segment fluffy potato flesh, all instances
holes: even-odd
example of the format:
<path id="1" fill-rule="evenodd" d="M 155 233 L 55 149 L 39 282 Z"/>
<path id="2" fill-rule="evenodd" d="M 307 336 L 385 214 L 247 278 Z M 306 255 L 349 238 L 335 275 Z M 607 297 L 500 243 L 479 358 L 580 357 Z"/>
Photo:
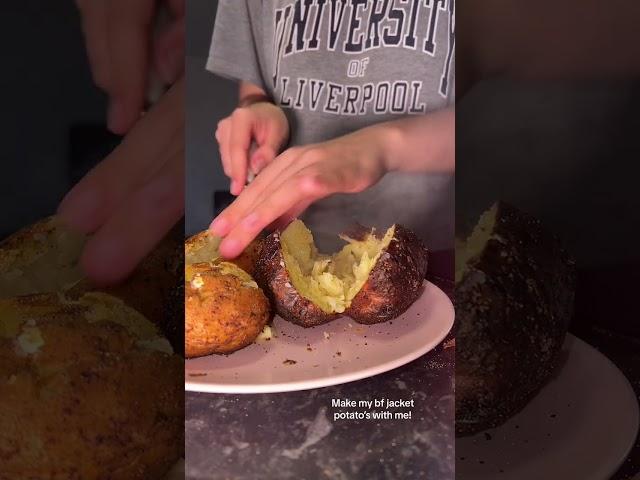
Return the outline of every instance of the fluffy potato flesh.
<path id="1" fill-rule="evenodd" d="M 455 279 L 456 283 L 461 281 L 467 271 L 469 263 L 480 256 L 484 250 L 488 242 L 492 237 L 496 222 L 497 208 L 497 204 L 494 204 L 491 208 L 483 213 L 471 234 L 465 241 L 456 241 L 455 269 Z"/>
<path id="2" fill-rule="evenodd" d="M 282 253 L 286 269 L 294 287 L 300 295 L 312 302 L 326 313 L 342 313 L 350 306 L 351 302 L 365 284 L 381 254 L 389 245 L 394 236 L 395 226 L 390 227 L 383 237 L 378 239 L 372 231 L 361 240 L 357 240 L 344 236 L 340 237 L 348 243 L 340 251 L 332 255 L 320 253 L 315 245 L 312 234 L 302 221 L 296 219 L 283 232 L 281 236 Z"/>

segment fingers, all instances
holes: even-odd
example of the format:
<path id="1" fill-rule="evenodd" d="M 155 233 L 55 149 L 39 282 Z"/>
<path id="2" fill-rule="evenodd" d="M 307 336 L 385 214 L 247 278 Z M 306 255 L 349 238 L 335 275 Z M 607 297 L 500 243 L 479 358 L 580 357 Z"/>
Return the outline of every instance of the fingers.
<path id="1" fill-rule="evenodd" d="M 255 174 L 259 173 L 269 164 L 275 159 L 277 150 L 271 145 L 263 145 L 256 149 L 251 155 L 250 161 L 251 169 Z"/>
<path id="2" fill-rule="evenodd" d="M 162 80 L 167 84 L 173 84 L 184 72 L 185 34 L 185 21 L 184 16 L 179 16 L 170 25 L 166 30 L 159 34 L 154 43 L 154 61 L 155 67 Z"/>
<path id="3" fill-rule="evenodd" d="M 252 114 L 246 109 L 240 108 L 235 110 L 231 117 L 231 124 L 228 149 L 231 178 L 231 183 L 230 192 L 234 195 L 239 195 L 242 191 L 247 180 L 248 164 L 248 156 L 252 138 Z"/>
<path id="4" fill-rule="evenodd" d="M 163 96 L 161 100 L 126 137 L 122 143 L 67 194 L 57 210 L 61 220 L 73 229 L 85 233 L 92 233 L 99 229 L 116 209 L 135 191 L 143 185 L 159 171 L 170 158 L 170 153 L 182 148 L 184 143 L 184 96 L 183 81 L 179 81 Z"/>
<path id="5" fill-rule="evenodd" d="M 273 222 L 266 227 L 267 230 L 280 230 L 284 229 L 287 225 L 300 216 L 313 202 L 312 200 L 308 200 L 297 204 L 279 217 Z"/>
<path id="6" fill-rule="evenodd" d="M 110 59 L 107 38 L 107 9 L 105 0 L 77 0 L 77 4 L 82 14 L 82 27 L 85 38 L 86 49 L 94 82 L 98 87 L 104 90 L 108 90 L 109 84 Z"/>
<path id="7" fill-rule="evenodd" d="M 227 258 L 233 258 L 239 255 L 263 229 L 287 212 L 295 209 L 297 205 L 307 205 L 332 193 L 328 184 L 317 175 L 311 167 L 289 177 L 272 193 L 262 198 L 258 205 L 243 218 L 230 232 L 221 243 L 219 248 L 221 255 Z"/>
<path id="8" fill-rule="evenodd" d="M 229 153 L 230 121 L 229 117 L 220 121 L 218 124 L 215 136 L 219 146 L 219 150 L 224 173 L 227 177 L 231 178 L 231 165 Z"/>
<path id="9" fill-rule="evenodd" d="M 253 182 L 247 186 L 240 196 L 212 222 L 210 229 L 214 235 L 221 236 L 226 236 L 257 202 L 270 191 L 279 186 L 290 175 L 304 167 L 299 163 L 295 165 L 296 161 L 303 151 L 297 148 L 292 148 L 283 153 L 272 163 L 265 168 L 261 174 L 257 176 Z"/>
<path id="10" fill-rule="evenodd" d="M 121 204 L 105 224 L 88 242 L 81 258 L 81 265 L 86 275 L 97 285 L 114 284 L 126 278 L 181 217 L 184 211 L 184 155 L 182 147 L 172 153 L 171 157 L 151 179 L 131 196 L 125 204 Z"/>
<path id="11" fill-rule="evenodd" d="M 111 69 L 109 89 L 110 99 L 108 118 L 108 126 L 114 133 L 123 134 L 127 132 L 138 119 L 143 109 L 149 62 L 149 49 L 151 26 L 154 16 L 155 0 L 110 0 L 109 5 L 107 34 L 111 64 Z"/>

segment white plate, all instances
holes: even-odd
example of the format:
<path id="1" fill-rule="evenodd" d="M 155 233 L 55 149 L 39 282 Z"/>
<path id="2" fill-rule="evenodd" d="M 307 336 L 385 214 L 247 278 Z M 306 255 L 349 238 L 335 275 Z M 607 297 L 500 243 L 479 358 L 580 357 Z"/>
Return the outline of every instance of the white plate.
<path id="1" fill-rule="evenodd" d="M 212 356 L 187 360 L 185 368 L 185 390 L 218 393 L 260 393 L 293 391 L 309 389 L 344 383 L 376 375 L 403 365 L 425 354 L 439 344 L 451 329 L 454 319 L 454 308 L 446 294 L 429 282 L 425 282 L 422 295 L 403 315 L 389 322 L 372 326 L 361 325 L 348 318 L 341 318 L 324 325 L 306 329 L 287 322 L 278 317 L 274 319 L 276 337 L 269 341 L 264 341 L 249 346 L 228 356 Z"/>
<path id="2" fill-rule="evenodd" d="M 532 401 L 525 409 L 498 428 L 477 435 L 456 440 L 456 476 L 468 480 L 487 480 L 497 478 L 501 480 L 526 480 L 555 479 L 606 480 L 621 466 L 632 448 L 638 431 L 639 419 L 638 400 L 628 381 L 612 362 L 592 347 L 576 337 L 569 335 L 564 347 L 566 360 L 556 376 Z"/>

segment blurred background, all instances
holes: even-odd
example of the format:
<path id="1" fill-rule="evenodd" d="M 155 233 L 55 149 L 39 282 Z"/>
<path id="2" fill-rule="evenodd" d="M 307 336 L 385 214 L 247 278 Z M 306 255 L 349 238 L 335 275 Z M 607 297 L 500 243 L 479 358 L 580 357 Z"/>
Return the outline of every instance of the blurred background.
<path id="1" fill-rule="evenodd" d="M 638 183 L 640 150 L 639 133 L 640 82 L 631 75 L 637 65 L 627 65 L 628 76 L 597 72 L 591 75 L 570 73 L 572 58 L 566 57 L 562 65 L 568 66 L 564 75 L 540 71 L 537 78 L 519 79 L 489 76 L 474 85 L 458 102 L 456 108 L 456 235 L 463 238 L 468 234 L 482 212 L 499 199 L 539 218 L 548 231 L 558 236 L 576 261 L 578 273 L 574 316 L 569 331 L 601 352 L 625 375 L 640 399 L 640 325 L 636 319 L 637 287 L 640 281 L 640 252 L 636 246 L 640 225 Z M 640 472 L 640 444 L 638 440 L 613 480 L 635 478 Z M 505 18 L 505 24 L 525 32 L 541 30 L 565 39 L 576 38 L 570 26 L 558 33 L 551 27 L 541 27 L 526 16 L 519 25 Z M 468 33 L 476 31 L 470 16 L 459 28 L 458 43 L 463 36 L 470 46 L 477 38 Z M 528 37 L 531 58 L 546 58 L 549 54 Z M 458 473 L 468 471 L 468 464 L 461 463 L 470 453 L 457 445 Z M 473 65 L 475 59 L 460 53 L 457 57 L 457 72 Z M 531 59 L 525 55 L 509 59 L 525 71 Z M 532 459 L 542 453 L 529 445 L 525 445 Z M 513 2 L 514 13 L 524 6 L 526 2 Z M 616 42 L 619 51 L 634 46 Z M 458 352 L 474 346 L 457 343 Z M 608 415 L 605 408 L 587 415 Z M 590 52 L 596 42 L 583 48 Z M 610 47 L 611 35 L 603 45 Z M 604 439 L 592 439 L 595 446 Z M 567 8 L 575 4 L 559 2 Z M 613 34 L 619 31 L 611 27 L 608 32 Z"/>
<path id="2" fill-rule="evenodd" d="M 217 0 L 191 0 L 187 8 L 186 73 L 186 121 L 187 125 L 186 134 L 186 234 L 193 234 L 207 227 L 214 217 L 214 195 L 216 191 L 223 192 L 229 190 L 229 182 L 222 172 L 218 148 L 214 135 L 218 121 L 229 114 L 237 105 L 238 100 L 236 83 L 214 75 L 204 68 L 207 61 L 217 6 Z"/>

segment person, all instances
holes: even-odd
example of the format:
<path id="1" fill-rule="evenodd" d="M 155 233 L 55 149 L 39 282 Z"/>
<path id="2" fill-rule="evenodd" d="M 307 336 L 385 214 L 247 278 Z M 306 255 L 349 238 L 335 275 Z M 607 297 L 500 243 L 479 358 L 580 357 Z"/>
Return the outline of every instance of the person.
<path id="1" fill-rule="evenodd" d="M 387 227 L 401 222 L 419 233 L 430 247 L 453 248 L 453 198 L 452 177 L 455 147 L 454 84 L 455 40 L 453 2 L 439 1 L 429 7 L 425 2 L 411 1 L 403 5 L 390 2 L 256 1 L 220 0 L 207 67 L 211 72 L 240 81 L 240 106 L 219 123 L 216 133 L 224 172 L 230 179 L 230 191 L 238 198 L 213 221 L 210 231 L 224 238 L 219 249 L 224 257 L 236 257 L 266 226 L 282 226 L 301 214 L 313 230 L 327 230 L 327 223 L 340 230 L 355 221 Z M 248 174 L 258 174 L 247 186 Z"/>
<path id="2" fill-rule="evenodd" d="M 184 0 L 78 0 L 94 79 L 108 92 L 114 106 L 110 109 L 109 124 L 118 133 L 128 132 L 126 141 L 66 196 L 59 208 L 61 218 L 76 229 L 93 234 L 82 257 L 82 265 L 88 276 L 100 283 L 113 283 L 125 277 L 182 214 L 185 200 L 178 194 L 184 185 L 181 169 L 184 139 L 181 125 L 183 101 L 182 62 L 184 47 Z M 456 14 L 465 32 L 456 50 L 465 56 L 456 80 L 452 77 L 448 83 L 460 98 L 485 77 L 499 77 L 527 79 L 599 78 L 603 76 L 636 76 L 640 70 L 639 42 L 634 41 L 638 15 L 624 0 L 611 0 L 615 4 L 591 1 L 563 0 L 549 17 L 546 3 L 491 1 L 466 5 Z M 237 59 L 232 54 L 228 67 L 232 68 L 254 46 L 257 53 L 248 83 L 263 84 L 262 72 L 268 53 L 255 37 L 261 30 L 249 22 L 247 0 L 226 1 L 238 6 L 240 23 L 217 26 L 217 34 L 227 39 L 227 48 L 239 48 Z M 172 165 L 176 172 L 172 185 L 176 192 L 172 209 L 154 209 L 142 228 L 139 208 L 124 208 L 130 201 L 140 203 L 146 194 L 144 188 L 155 180 L 146 170 L 161 171 L 160 165 Z M 329 0 L 306 0 L 297 10 L 280 11 L 277 37 L 283 40 L 283 22 L 290 26 L 293 18 L 302 22 L 308 5 L 316 12 L 321 4 L 327 18 L 333 9 L 334 24 L 323 27 L 334 44 L 350 19 L 345 20 L 344 2 Z M 389 25 L 381 32 L 374 14 L 370 42 L 405 41 L 413 29 L 414 14 L 398 13 L 397 6 L 411 4 L 412 11 L 417 2 L 383 2 L 390 23 L 404 21 L 403 29 Z M 319 117 L 297 115 L 294 97 L 294 108 L 286 108 L 288 124 L 295 113 L 288 144 L 319 145 L 331 137 L 339 137 L 340 132 L 322 127 L 324 135 L 314 138 L 297 136 L 303 131 L 312 136 Z M 159 73 L 175 83 L 172 98 L 167 94 L 144 116 L 140 116 L 150 56 Z M 285 64 L 295 58 L 301 68 L 320 68 L 320 56 L 299 54 L 297 47 L 300 29 L 295 28 L 291 51 L 280 55 Z M 165 4 L 174 18 L 165 34 L 150 43 L 152 21 L 157 7 Z M 335 204 L 315 215 L 322 223 L 348 204 L 342 195 L 334 195 Z M 382 201 L 383 210 L 394 208 L 395 219 L 403 215 L 405 202 L 400 188 L 396 205 Z M 360 121 L 371 122 L 370 116 L 344 115 L 340 124 L 355 128 Z M 405 49 L 387 48 L 385 68 L 390 71 L 399 67 L 394 54 Z M 354 20 L 362 25 L 362 0 L 351 0 L 351 5 L 357 5 Z M 434 0 L 439 17 L 445 5 L 453 11 L 454 1 Z M 315 39 L 301 35 L 307 54 L 315 47 Z M 355 31 L 350 47 L 356 49 L 363 32 Z M 254 199 L 263 180 L 247 190 Z M 280 84 L 295 85 L 287 75 L 280 75 Z M 425 39 L 429 47 L 447 42 L 446 38 L 429 41 Z M 123 186 L 116 179 L 129 174 L 132 180 Z M 433 201 L 433 195 L 422 197 L 424 205 Z M 236 27 L 243 41 L 233 41 Z M 300 128 L 302 118 L 308 118 L 308 128 Z M 166 140 L 162 147 L 154 148 L 158 138 Z M 307 99 L 312 81 L 305 82 Z M 418 56 L 400 63 L 410 65 Z M 84 193 L 97 188 L 102 194 Z M 319 85 L 316 81 L 312 94 L 316 95 Z M 311 34 L 318 33 L 314 20 Z M 325 115 L 322 124 L 334 116 Z M 156 131 L 163 124 L 162 137 Z M 231 243 L 230 254 L 238 248 Z M 157 151 L 173 152 L 158 156 Z M 582 12 L 576 20 L 575 11 Z M 264 168 L 258 160 L 257 169 Z"/>
<path id="3" fill-rule="evenodd" d="M 260 2 L 225 2 L 220 3 L 214 44 L 231 53 L 231 62 L 243 62 L 259 76 L 248 76 L 241 89 L 242 103 L 229 119 L 221 123 L 217 132 L 225 171 L 232 179 L 231 191 L 240 197 L 217 221 L 212 228 L 225 236 L 222 254 L 234 257 L 266 223 L 294 217 L 315 201 L 339 192 L 355 194 L 375 185 L 389 171 L 419 172 L 428 169 L 435 172 L 450 172 L 453 167 L 453 108 L 442 109 L 452 104 L 454 87 L 452 22 L 444 2 L 437 3 L 429 23 L 420 20 L 427 11 L 415 1 L 412 7 L 390 8 L 377 23 L 368 55 L 361 55 L 358 66 L 344 55 L 324 54 L 328 63 L 351 69 L 331 78 L 349 78 L 354 80 L 343 87 L 347 108 L 364 110 L 334 116 L 337 98 L 327 104 L 320 120 L 311 118 L 312 104 L 300 115 L 292 115 L 296 107 L 285 112 L 287 99 L 276 106 L 274 93 L 255 79 L 263 74 L 242 55 L 259 43 L 247 44 L 249 15 L 256 15 Z M 109 94 L 108 124 L 112 131 L 126 135 L 121 145 L 71 190 L 59 207 L 59 216 L 73 228 L 92 235 L 80 261 L 86 274 L 97 283 L 114 283 L 126 277 L 179 217 L 184 208 L 183 112 L 179 112 L 184 99 L 181 63 L 176 60 L 184 34 L 184 2 L 170 0 L 165 3 L 175 20 L 148 47 L 153 15 L 160 2 L 154 0 L 95 2 L 79 0 L 88 54 L 96 84 Z M 426 178 L 407 175 L 394 187 L 394 221 L 402 219 L 407 200 L 415 206 L 429 200 L 423 195 Z M 172 86 L 151 111 L 142 116 L 149 66 L 153 66 Z M 326 91 L 316 94 L 333 100 L 340 88 L 326 78 L 316 83 L 312 78 L 307 87 Z M 245 189 L 246 171 L 250 168 L 260 173 L 255 182 Z M 452 183 L 450 176 L 444 180 L 452 208 Z M 251 164 L 248 157 L 251 142 L 259 143 Z M 369 6 L 350 21 L 352 25 L 369 13 Z M 277 62 L 283 76 L 289 68 L 288 61 Z M 298 65 L 299 81 L 311 70 Z M 384 185 L 375 195 L 384 198 L 390 186 Z M 345 9 L 340 15 L 343 29 L 349 19 Z M 392 64 L 396 70 L 395 79 L 385 74 Z M 292 19 L 296 14 L 293 2 L 286 18 Z M 329 37 L 318 32 L 318 41 L 327 42 Z M 414 225 L 427 223 L 413 214 Z M 231 44 L 243 50 L 235 58 Z M 351 205 L 365 205 L 369 200 L 363 198 Z M 318 123 L 318 128 L 308 128 L 305 122 Z M 397 48 L 385 46 L 389 41 L 399 43 Z M 348 40 L 343 34 L 331 42 Z M 439 108 L 441 112 L 423 115 Z M 218 61 L 229 61 L 225 54 Z"/>

